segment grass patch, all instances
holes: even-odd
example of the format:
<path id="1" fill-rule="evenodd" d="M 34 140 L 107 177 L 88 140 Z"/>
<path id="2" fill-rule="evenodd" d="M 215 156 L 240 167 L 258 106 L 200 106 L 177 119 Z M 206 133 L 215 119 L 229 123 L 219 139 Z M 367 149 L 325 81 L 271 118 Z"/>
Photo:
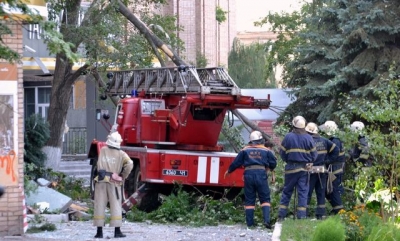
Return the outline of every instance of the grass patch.
<path id="1" fill-rule="evenodd" d="M 35 226 L 31 227 L 27 230 L 27 233 L 37 233 L 45 231 L 55 231 L 56 229 L 56 228 L 55 224 L 51 223 L 46 223 L 44 224 L 39 226 Z"/>
<path id="2" fill-rule="evenodd" d="M 312 241 L 313 234 L 316 228 L 316 227 L 321 221 L 306 219 L 297 220 L 290 219 L 286 219 L 282 224 L 282 230 L 280 240 L 283 241 Z"/>

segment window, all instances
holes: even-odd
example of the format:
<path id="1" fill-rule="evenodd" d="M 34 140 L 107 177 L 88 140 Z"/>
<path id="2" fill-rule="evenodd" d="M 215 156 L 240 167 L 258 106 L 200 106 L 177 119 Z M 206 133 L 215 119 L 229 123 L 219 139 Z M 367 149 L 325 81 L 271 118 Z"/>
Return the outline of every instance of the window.
<path id="1" fill-rule="evenodd" d="M 34 87 L 30 88 L 25 88 L 24 92 L 25 102 L 25 118 L 27 118 L 31 115 L 36 113 L 41 114 L 42 117 L 46 119 L 48 115 L 48 111 L 50 102 L 51 88 L 49 87 Z"/>

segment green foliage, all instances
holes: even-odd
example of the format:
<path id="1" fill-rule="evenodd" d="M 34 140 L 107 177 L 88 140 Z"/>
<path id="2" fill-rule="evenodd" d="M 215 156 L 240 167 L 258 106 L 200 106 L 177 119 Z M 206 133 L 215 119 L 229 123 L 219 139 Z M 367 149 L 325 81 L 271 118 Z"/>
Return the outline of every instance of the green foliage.
<path id="1" fill-rule="evenodd" d="M 335 217 L 330 217 L 327 219 L 323 221 L 318 224 L 312 237 L 312 241 L 328 241 L 332 240 L 339 241 L 345 241 L 346 236 L 345 233 L 345 229 L 344 225 L 340 222 L 340 218 L 337 216 L 333 216 Z"/>
<path id="2" fill-rule="evenodd" d="M 353 210 L 347 211 L 342 210 L 339 213 L 340 218 L 346 229 L 346 240 L 351 241 L 361 241 L 366 240 L 370 233 L 374 227 L 383 225 L 383 222 L 379 214 L 373 212 L 367 208 L 363 205 L 359 205 L 361 206 L 356 206 Z"/>
<path id="3" fill-rule="evenodd" d="M 260 88 L 275 87 L 275 82 L 267 81 L 267 74 L 265 70 L 266 58 L 265 59 L 266 45 L 258 43 L 253 43 L 247 46 L 240 43 L 239 39 L 235 39 L 233 43 L 232 49 L 229 53 L 228 60 L 229 70 L 229 74 L 235 82 L 240 88 Z"/>
<path id="4" fill-rule="evenodd" d="M 221 23 L 226 21 L 227 17 L 226 19 L 226 15 L 228 12 L 223 10 L 220 6 L 217 6 L 216 9 L 216 19 L 219 24 L 221 24 Z"/>
<path id="5" fill-rule="evenodd" d="M 224 150 L 224 151 L 229 152 L 238 152 L 243 148 L 245 144 L 243 139 L 241 136 L 241 130 L 245 127 L 242 125 L 235 127 L 233 127 L 231 121 L 233 121 L 233 116 L 225 118 L 219 138 L 219 143 L 223 144 Z"/>
<path id="6" fill-rule="evenodd" d="M 47 231 L 55 231 L 56 229 L 56 225 L 52 223 L 47 222 L 47 220 L 44 216 L 36 214 L 35 213 L 33 220 L 32 218 L 29 222 L 29 227 L 27 231 L 27 233 L 35 233 Z"/>
<path id="7" fill-rule="evenodd" d="M 0 54 L 1 58 L 11 63 L 13 63 L 20 60 L 20 56 L 17 51 L 10 48 L 4 44 L 4 36 L 13 34 L 9 26 L 15 24 L 21 27 L 25 23 L 34 23 L 42 20 L 42 16 L 38 15 L 36 11 L 32 11 L 27 5 L 25 1 L 17 0 L 7 0 L 5 1 L 1 1 L 0 8 Z M 27 19 L 22 19 L 15 15 L 8 13 L 11 12 L 19 12 L 25 15 Z M 2 3 L 8 4 L 6 5 Z"/>
<path id="8" fill-rule="evenodd" d="M 204 54 L 198 51 L 197 50 L 196 57 L 196 67 L 199 68 L 205 68 L 207 66 L 208 62 L 208 60 Z"/>
<path id="9" fill-rule="evenodd" d="M 24 156 L 24 163 L 31 163 L 35 165 L 40 168 L 44 166 L 44 162 L 46 158 L 45 154 L 41 150 L 41 149 L 49 138 L 50 134 L 49 128 L 49 124 L 38 114 L 33 114 L 25 121 L 25 125 L 24 144 L 25 142 L 24 151 L 25 151 Z"/>
<path id="10" fill-rule="evenodd" d="M 294 219 L 286 219 L 282 224 L 282 230 L 280 238 L 280 240 L 285 241 L 310 241 L 312 240 L 312 236 L 315 230 L 317 225 L 320 221 L 313 221 L 309 219 L 296 220 Z"/>
<path id="11" fill-rule="evenodd" d="M 369 241 L 387 241 L 400 240 L 400 228 L 394 225 L 390 224 L 387 225 L 375 226 L 372 230 L 370 234 L 366 240 Z"/>
<path id="12" fill-rule="evenodd" d="M 399 154 L 400 148 L 398 144 L 399 136 L 400 119 L 397 115 L 400 109 L 398 92 L 399 94 L 400 84 L 398 78 L 394 72 L 390 71 L 388 76 L 381 76 L 377 85 L 373 88 L 369 88 L 369 94 L 363 99 L 354 98 L 349 95 L 343 95 L 347 100 L 340 105 L 346 105 L 350 112 L 341 111 L 337 113 L 345 124 L 354 116 L 360 116 L 366 124 L 366 128 L 364 133 L 369 143 L 369 154 L 372 159 L 373 166 L 367 169 L 359 167 L 353 170 L 357 176 L 357 180 L 348 180 L 347 183 L 356 190 L 357 195 L 365 200 L 369 201 L 368 206 L 378 209 L 384 219 L 398 220 L 398 213 L 394 211 L 398 205 L 391 196 L 398 194 L 399 168 Z M 347 136 L 345 141 L 353 145 L 357 136 L 353 134 L 353 138 Z"/>
<path id="13" fill-rule="evenodd" d="M 160 223 L 177 223 L 183 225 L 199 226 L 210 225 L 217 225 L 220 223 L 231 224 L 244 222 L 244 212 L 241 201 L 239 197 L 229 200 L 225 198 L 215 199 L 208 195 L 200 195 L 183 191 L 181 186 L 178 186 L 174 193 L 166 197 L 159 208 L 153 212 L 147 213 L 142 212 L 134 208 L 129 212 L 127 214 L 127 219 L 131 221 L 140 221 L 151 220 Z"/>

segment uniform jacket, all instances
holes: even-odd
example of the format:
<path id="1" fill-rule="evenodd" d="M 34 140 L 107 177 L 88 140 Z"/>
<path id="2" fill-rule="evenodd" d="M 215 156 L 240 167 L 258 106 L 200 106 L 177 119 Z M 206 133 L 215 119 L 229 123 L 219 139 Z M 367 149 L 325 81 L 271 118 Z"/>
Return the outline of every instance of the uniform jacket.
<path id="1" fill-rule="evenodd" d="M 112 148 L 105 146 L 100 151 L 100 152 L 97 164 L 97 170 L 106 170 L 106 172 L 116 173 L 121 175 L 125 180 L 133 169 L 133 163 L 129 156 L 125 152 L 121 150 Z M 110 177 L 106 176 L 103 180 L 98 182 L 110 182 Z M 97 177 L 95 180 L 98 181 Z"/>
<path id="2" fill-rule="evenodd" d="M 359 136 L 358 141 L 355 146 L 354 146 L 350 152 L 350 155 L 353 160 L 362 162 L 363 164 L 368 166 L 371 164 L 369 160 L 370 155 L 369 154 L 369 148 L 368 143 L 365 137 L 363 136 Z"/>
<path id="3" fill-rule="evenodd" d="M 326 163 L 330 163 L 336 161 L 339 154 L 339 149 L 334 142 L 331 141 L 317 134 L 311 134 L 312 138 L 314 139 L 318 155 L 313 165 L 316 166 L 320 166 L 325 164 Z"/>
<path id="4" fill-rule="evenodd" d="M 269 168 L 271 171 L 275 169 L 276 165 L 277 165 L 276 158 L 272 152 L 262 144 L 249 144 L 243 149 L 239 152 L 235 159 L 231 164 L 228 169 L 228 173 L 232 172 L 239 167 L 242 166 L 246 167 L 254 165 L 258 165 L 265 166 L 265 168 Z"/>
<path id="5" fill-rule="evenodd" d="M 335 137 L 330 137 L 329 140 L 333 142 L 338 147 L 339 151 L 339 153 L 336 160 L 329 159 L 326 164 L 344 163 L 345 161 L 345 154 L 344 147 L 342 142 L 339 138 Z"/>
<path id="6" fill-rule="evenodd" d="M 286 135 L 283 140 L 281 144 L 280 155 L 284 162 L 292 162 L 307 163 L 314 162 L 316 159 L 318 154 L 316 148 L 313 138 L 303 129 L 295 129 Z"/>

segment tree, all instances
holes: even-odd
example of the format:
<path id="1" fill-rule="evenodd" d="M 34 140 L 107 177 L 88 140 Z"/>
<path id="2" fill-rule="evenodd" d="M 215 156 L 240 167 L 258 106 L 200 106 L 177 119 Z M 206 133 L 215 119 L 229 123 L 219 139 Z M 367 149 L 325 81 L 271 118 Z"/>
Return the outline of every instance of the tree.
<path id="1" fill-rule="evenodd" d="M 55 21 L 57 16 L 62 16 L 58 23 L 59 33 L 63 40 L 71 46 L 72 51 L 68 52 L 63 48 L 56 49 L 56 63 L 52 85 L 48 119 L 50 126 L 50 137 L 43 149 L 47 157 L 46 165 L 57 170 L 62 150 L 62 139 L 68 108 L 68 104 L 71 97 L 73 83 L 82 75 L 93 73 L 98 76 L 97 72 L 102 72 L 111 65 L 120 69 L 152 66 L 153 56 L 158 53 L 154 51 L 154 46 L 149 45 L 140 33 L 128 27 L 126 18 L 121 14 L 120 1 L 110 1 L 96 0 L 91 2 L 90 6 L 86 9 L 81 9 L 81 0 L 65 1 L 49 0 L 49 21 Z M 148 1 L 140 1 L 126 2 L 134 9 L 140 4 L 141 14 L 148 23 L 163 26 L 166 32 L 176 28 L 173 17 L 164 17 L 149 14 L 148 3 L 163 3 L 163 0 L 150 0 Z M 86 60 L 77 71 L 73 71 L 74 58 L 78 55 Z M 170 41 L 179 47 L 179 43 L 174 35 L 169 34 Z M 57 47 L 57 41 L 50 41 L 49 46 Z M 79 21 L 83 13 L 83 19 Z M 54 30 L 54 28 L 46 31 Z"/>
<path id="2" fill-rule="evenodd" d="M 265 45 L 258 43 L 253 43 L 248 46 L 241 44 L 239 40 L 235 39 L 231 50 L 228 57 L 229 73 L 232 78 L 235 82 L 240 88 L 259 88 L 274 87 L 275 83 L 267 80 L 267 76 L 265 70 L 266 59 L 265 58 L 265 52 L 266 50 Z"/>
<path id="3" fill-rule="evenodd" d="M 285 64 L 286 71 L 284 79 L 287 86 L 293 88 L 296 99 L 287 109 L 284 116 L 279 117 L 281 121 L 299 114 L 305 116 L 307 120 L 322 122 L 328 119 L 340 120 L 335 113 L 339 110 L 349 110 L 347 105 L 340 103 L 346 101 L 343 94 L 347 94 L 352 98 L 373 98 L 372 91 L 379 81 L 378 76 L 388 74 L 389 66 L 399 59 L 399 48 L 400 26 L 395 22 L 399 13 L 398 1 L 394 0 L 384 2 L 355 0 L 349 1 L 335 1 L 323 0 L 315 9 L 315 13 L 308 16 L 304 19 L 305 29 L 298 33 L 302 40 L 294 52 L 293 59 Z M 395 73 L 399 72 L 399 66 L 396 62 L 393 69 Z"/>

